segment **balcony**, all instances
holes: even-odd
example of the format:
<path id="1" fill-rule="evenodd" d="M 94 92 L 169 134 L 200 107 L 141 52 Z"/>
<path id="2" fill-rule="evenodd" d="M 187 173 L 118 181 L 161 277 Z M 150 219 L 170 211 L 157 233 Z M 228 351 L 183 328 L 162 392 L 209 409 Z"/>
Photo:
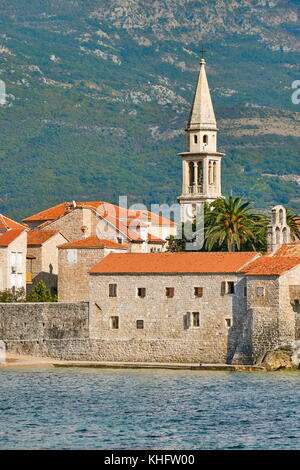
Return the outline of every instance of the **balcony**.
<path id="1" fill-rule="evenodd" d="M 200 186 L 196 185 L 191 185 L 193 186 L 188 186 L 188 194 L 203 194 L 203 187 L 201 184 Z"/>

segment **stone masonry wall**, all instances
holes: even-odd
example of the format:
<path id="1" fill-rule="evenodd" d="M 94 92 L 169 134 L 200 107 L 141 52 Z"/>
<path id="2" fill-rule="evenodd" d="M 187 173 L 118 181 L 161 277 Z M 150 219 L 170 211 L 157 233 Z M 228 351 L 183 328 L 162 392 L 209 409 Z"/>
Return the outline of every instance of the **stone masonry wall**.
<path id="1" fill-rule="evenodd" d="M 233 356 L 239 336 L 240 326 L 239 317 L 246 308 L 246 300 L 243 295 L 244 278 L 240 276 L 230 274 L 214 275 L 162 275 L 91 275 L 90 288 L 90 328 L 91 338 L 121 343 L 135 341 L 139 344 L 150 341 L 155 341 L 159 344 L 180 344 L 187 345 L 187 351 L 182 350 L 182 357 L 189 357 L 191 362 L 195 360 L 205 362 L 225 363 Z M 236 285 L 236 294 L 221 294 L 221 285 L 222 281 L 233 281 Z M 109 297 L 109 284 L 117 284 L 117 297 Z M 119 316 L 119 329 L 112 329 L 110 324 L 112 316 Z M 199 312 L 200 320 L 199 326 L 193 326 L 192 321 L 193 312 Z M 194 287 L 203 287 L 203 297 L 194 297 Z M 174 287 L 174 298 L 168 298 L 165 293 L 167 287 Z M 143 299 L 137 296 L 137 288 L 146 288 L 146 295 Z M 144 320 L 144 329 L 137 329 L 137 320 Z M 167 357 L 173 352 L 165 351 Z M 232 321 L 229 328 L 227 321 Z"/>
<path id="2" fill-rule="evenodd" d="M 55 340 L 81 338 L 88 338 L 89 334 L 89 307 L 88 303 L 0 303 L 0 339 L 6 341 L 11 341 L 17 343 L 20 341 L 31 342 L 38 344 L 47 340 Z"/>
<path id="3" fill-rule="evenodd" d="M 199 346 L 199 342 L 195 340 L 132 340 L 127 340 L 65 339 L 53 340 L 35 341 L 5 341 L 8 350 L 20 354 L 28 354 L 41 357 L 50 357 L 60 360 L 72 360 L 76 361 L 81 360 L 97 361 L 136 362 L 157 362 L 196 363 L 203 362 L 203 353 Z"/>
<path id="4" fill-rule="evenodd" d="M 104 248 L 96 248 L 74 249 L 77 254 L 77 260 L 73 263 L 68 262 L 68 249 L 60 248 L 59 251 L 59 265 L 58 288 L 58 300 L 61 302 L 72 302 L 89 301 L 89 276 L 88 271 L 98 262 L 104 257 Z"/>

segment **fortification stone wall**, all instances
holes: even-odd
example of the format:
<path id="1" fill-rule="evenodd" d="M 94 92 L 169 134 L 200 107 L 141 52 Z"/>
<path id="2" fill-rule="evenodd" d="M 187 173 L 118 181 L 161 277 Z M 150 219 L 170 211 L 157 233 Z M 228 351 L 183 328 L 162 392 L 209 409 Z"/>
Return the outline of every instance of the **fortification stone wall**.
<path id="1" fill-rule="evenodd" d="M 226 357 L 223 357 L 223 361 L 210 360 L 210 356 L 203 355 L 203 351 L 199 348 L 199 342 L 195 340 L 170 340 L 166 339 L 154 340 L 127 340 L 65 339 L 53 340 L 35 341 L 5 341 L 8 350 L 21 354 L 28 354 L 40 357 L 50 357 L 60 360 L 76 360 L 130 362 L 154 362 L 199 363 L 204 362 L 208 363 L 215 362 L 226 363 Z"/>
<path id="2" fill-rule="evenodd" d="M 69 338 L 89 338 L 89 303 L 0 303 L 0 339 L 6 341 L 11 341 L 15 342 L 24 341 L 29 341 L 38 344 L 47 340 L 59 340 Z"/>

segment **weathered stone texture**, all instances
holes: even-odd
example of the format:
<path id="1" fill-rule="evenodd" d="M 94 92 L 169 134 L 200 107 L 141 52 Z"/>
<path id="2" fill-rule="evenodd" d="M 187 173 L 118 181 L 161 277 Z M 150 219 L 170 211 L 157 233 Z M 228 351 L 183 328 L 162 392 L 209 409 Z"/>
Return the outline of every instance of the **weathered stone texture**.
<path id="1" fill-rule="evenodd" d="M 100 248 L 94 248 L 74 249 L 77 255 L 77 260 L 73 263 L 68 262 L 68 249 L 61 248 L 59 251 L 59 265 L 58 288 L 58 298 L 59 302 L 73 302 L 88 301 L 89 295 L 89 276 L 88 271 L 98 262 L 104 257 L 104 249 Z"/>
<path id="2" fill-rule="evenodd" d="M 119 340 L 123 341 L 138 340 L 166 341 L 173 340 L 186 345 L 190 343 L 190 359 L 205 362 L 225 363 L 234 353 L 240 327 L 238 317 L 246 309 L 246 302 L 243 296 L 243 289 L 244 281 L 242 276 L 232 275 L 181 275 L 128 275 L 104 276 L 92 275 L 90 283 L 90 298 L 91 304 L 90 327 L 91 338 L 103 339 L 113 341 Z M 234 281 L 236 285 L 236 295 L 227 294 L 221 295 L 221 281 Z M 119 329 L 115 330 L 110 328 L 110 316 L 119 316 Z M 192 312 L 200 312 L 200 326 L 195 328 L 192 324 Z M 117 284 L 117 297 L 108 297 L 109 284 Z M 194 287 L 203 287 L 203 297 L 194 297 Z M 173 298 L 166 298 L 166 287 L 173 287 L 175 294 Z M 137 288 L 146 288 L 146 297 L 142 298 L 138 297 Z M 144 329 L 137 329 L 136 324 L 137 320 L 144 320 Z M 233 322 L 232 327 L 228 328 L 226 320 Z M 196 352 L 192 344 L 198 343 Z M 182 356 L 186 357 L 186 352 L 182 349 Z"/>
<path id="3" fill-rule="evenodd" d="M 32 341 L 37 344 L 50 339 L 81 338 L 88 338 L 89 334 L 89 308 L 88 303 L 15 303 L 11 304 L 5 303 L 0 304 L 0 338 L 5 341 L 9 340 L 14 342 L 25 341 Z"/>

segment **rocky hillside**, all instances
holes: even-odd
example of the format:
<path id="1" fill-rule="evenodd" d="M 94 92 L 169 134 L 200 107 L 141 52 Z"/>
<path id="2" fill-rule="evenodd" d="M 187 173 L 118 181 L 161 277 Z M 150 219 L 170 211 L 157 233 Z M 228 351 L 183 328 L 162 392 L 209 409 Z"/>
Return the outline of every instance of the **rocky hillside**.
<path id="1" fill-rule="evenodd" d="M 275 203 L 284 203 L 300 212 L 300 175 L 299 164 L 300 142 L 300 106 L 292 103 L 292 82 L 300 79 L 300 3 L 296 0 L 163 0 L 151 2 L 144 0 L 10 0 L 1 4 L 0 79 L 6 83 L 7 102 L 0 107 L 1 133 L 0 158 L 0 211 L 21 218 L 63 200 L 108 200 L 117 203 L 119 194 L 128 195 L 130 202 L 173 202 L 181 189 L 181 164 L 177 153 L 185 150 L 186 141 L 183 130 L 186 123 L 197 75 L 199 52 L 204 42 L 208 67 L 208 74 L 220 130 L 219 145 L 226 153 L 223 166 L 223 193 L 245 194 L 260 208 L 266 208 Z"/>

